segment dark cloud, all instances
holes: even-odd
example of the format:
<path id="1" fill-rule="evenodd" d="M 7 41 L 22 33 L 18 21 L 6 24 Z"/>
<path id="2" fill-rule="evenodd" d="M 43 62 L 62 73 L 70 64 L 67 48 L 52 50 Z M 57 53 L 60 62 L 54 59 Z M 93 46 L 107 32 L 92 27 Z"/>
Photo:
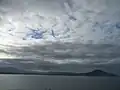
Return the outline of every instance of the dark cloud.
<path id="1" fill-rule="evenodd" d="M 50 43 L 52 44 L 48 44 L 41 46 L 43 45 L 37 45 L 21 47 L 14 48 L 10 48 L 10 50 L 8 50 L 8 53 L 16 56 L 34 56 L 38 57 L 36 56 L 44 57 L 44 59 L 49 58 L 51 61 L 51 59 L 58 60 L 64 60 L 68 59 L 68 64 L 69 62 L 69 61 L 73 60 L 82 61 L 81 63 L 103 63 L 116 62 L 117 60 L 117 64 L 119 62 L 120 54 L 120 47 L 119 45 L 105 44 L 85 44 L 69 43 Z"/>
<path id="2" fill-rule="evenodd" d="M 25 69 L 28 70 L 34 70 L 49 71 L 64 71 L 79 72 L 86 72 L 91 71 L 95 69 L 100 69 L 105 71 L 112 72 L 118 74 L 120 74 L 120 70 L 119 72 L 120 67 L 119 63 L 111 64 L 113 63 L 109 64 L 85 64 L 71 63 L 61 64 L 57 64 L 47 61 L 40 61 L 36 63 L 35 64 L 35 60 L 28 60 L 24 61 L 26 60 L 22 60 L 18 59 L 20 60 L 14 61 L 10 60 L 8 61 L 19 67 L 20 69 L 20 67 Z M 28 62 L 30 61 L 33 61 L 34 63 L 26 63 Z M 27 62 L 25 63 L 21 62 L 22 61 Z"/>
<path id="3" fill-rule="evenodd" d="M 20 69 L 31 70 L 46 71 L 65 71 L 80 72 L 86 72 L 91 71 L 95 69 L 100 69 L 105 71 L 112 72 L 118 74 L 120 74 L 120 70 L 119 72 L 120 67 L 119 63 L 114 63 L 104 64 L 106 63 L 102 64 L 97 64 L 91 63 L 87 64 L 79 63 L 73 63 L 59 64 L 49 61 L 45 61 L 41 60 L 37 59 L 39 60 L 31 59 L 2 59 L 2 63 L 0 60 L 0 64 L 1 68 L 3 66 L 11 67 L 9 66 L 15 67 Z"/>

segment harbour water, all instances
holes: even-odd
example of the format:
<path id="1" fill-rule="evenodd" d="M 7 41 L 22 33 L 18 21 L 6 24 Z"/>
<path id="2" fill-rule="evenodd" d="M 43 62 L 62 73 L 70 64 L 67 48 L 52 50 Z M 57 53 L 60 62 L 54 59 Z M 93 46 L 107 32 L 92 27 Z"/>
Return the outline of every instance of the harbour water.
<path id="1" fill-rule="evenodd" d="M 118 77 L 81 77 L 77 76 L 79 77 L 73 76 L 46 76 L 42 75 L 44 76 L 36 75 L 0 75 L 0 90 L 120 90 L 120 78 Z"/>

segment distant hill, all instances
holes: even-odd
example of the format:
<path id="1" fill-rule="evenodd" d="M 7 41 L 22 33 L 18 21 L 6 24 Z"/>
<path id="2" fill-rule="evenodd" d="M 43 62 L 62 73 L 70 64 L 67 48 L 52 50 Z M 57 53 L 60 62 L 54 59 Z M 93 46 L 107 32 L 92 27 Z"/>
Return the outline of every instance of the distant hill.
<path id="1" fill-rule="evenodd" d="M 43 75 L 54 75 L 67 76 L 101 76 L 99 77 L 105 76 L 112 77 L 119 76 L 111 73 L 110 73 L 100 70 L 93 70 L 93 71 L 85 73 L 81 73 L 69 72 L 36 72 L 38 73 L 34 72 L 30 74 Z"/>
<path id="2" fill-rule="evenodd" d="M 13 67 L 0 67 L 0 74 L 8 74 L 21 73 L 25 73 L 25 71 L 24 70 Z"/>
<path id="3" fill-rule="evenodd" d="M 42 75 L 56 75 L 69 76 L 101 76 L 99 77 L 105 76 L 109 76 L 107 77 L 111 76 L 115 77 L 113 76 L 119 76 L 111 73 L 110 73 L 100 70 L 93 70 L 93 71 L 85 73 L 81 73 L 67 72 L 40 72 L 35 74 Z"/>
<path id="4" fill-rule="evenodd" d="M 104 76 L 108 76 L 109 77 L 110 76 L 115 77 L 113 76 L 117 76 L 117 75 L 110 73 L 100 70 L 94 70 L 90 72 L 85 73 L 81 73 L 67 72 L 51 72 L 53 71 L 49 72 L 50 71 L 46 72 L 41 72 L 31 71 L 27 71 L 19 69 L 12 67 L 0 67 L 0 74 L 18 74 L 31 75 L 50 75 L 63 76 L 100 76 L 100 77 Z"/>
<path id="5" fill-rule="evenodd" d="M 101 70 L 94 70 L 94 71 L 86 73 L 85 72 L 85 76 L 118 76 L 116 75 L 111 73 L 105 72 Z"/>

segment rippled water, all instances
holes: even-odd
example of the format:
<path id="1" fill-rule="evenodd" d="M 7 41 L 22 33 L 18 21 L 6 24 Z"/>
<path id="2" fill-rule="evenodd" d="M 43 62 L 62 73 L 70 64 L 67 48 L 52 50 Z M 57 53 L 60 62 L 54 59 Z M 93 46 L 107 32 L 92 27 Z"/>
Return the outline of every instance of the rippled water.
<path id="1" fill-rule="evenodd" d="M 21 75 L 0 75 L 0 90 L 120 90 L 120 78 L 112 77 L 113 78 L 109 77 L 99 77 L 101 78 L 97 77 L 77 77 L 61 76 L 37 76 L 33 75 L 29 76 L 25 75 L 27 76 Z"/>

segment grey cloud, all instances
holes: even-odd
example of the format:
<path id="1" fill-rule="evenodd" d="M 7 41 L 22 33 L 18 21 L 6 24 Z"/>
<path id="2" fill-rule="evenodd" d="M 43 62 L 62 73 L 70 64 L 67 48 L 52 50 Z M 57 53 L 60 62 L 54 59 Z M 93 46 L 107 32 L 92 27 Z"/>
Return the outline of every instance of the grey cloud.
<path id="1" fill-rule="evenodd" d="M 37 60 L 39 61 L 37 62 L 36 63 L 35 59 L 10 59 L 12 60 L 8 59 L 1 59 L 3 60 L 2 64 L 0 61 L 0 66 L 10 66 L 14 67 L 13 66 L 21 69 L 30 70 L 46 71 L 66 71 L 70 72 L 68 71 L 77 72 L 86 72 L 91 71 L 95 69 L 100 69 L 105 71 L 112 72 L 118 74 L 120 74 L 119 68 L 120 69 L 119 63 L 102 64 L 91 64 L 93 63 L 89 64 L 84 64 L 80 63 L 82 64 L 74 63 L 58 64 L 48 61 Z M 9 65 L 6 63 L 3 62 L 7 62 L 11 63 Z M 26 63 L 28 62 L 34 62 L 32 63 Z"/>
<path id="2" fill-rule="evenodd" d="M 58 60 L 64 60 L 68 59 L 68 61 L 73 60 L 84 61 L 81 63 L 107 63 L 114 62 L 115 59 L 118 63 L 119 62 L 120 54 L 120 46 L 118 45 L 102 44 L 83 44 L 67 43 L 51 43 L 53 44 L 42 45 L 44 46 L 38 45 L 24 47 L 10 48 L 12 50 L 8 50 L 8 53 L 13 55 L 20 56 L 24 56 L 28 55 L 29 57 L 31 56 L 35 56 L 44 57 L 44 59 L 49 58 L 51 61 L 51 59 Z"/>
<path id="3" fill-rule="evenodd" d="M 2 7 L 6 8 L 10 8 L 16 11 L 16 9 L 18 9 L 20 13 L 20 9 L 22 10 L 23 8 L 23 10 L 27 9 L 25 10 L 29 9 L 28 10 L 33 8 L 34 9 L 39 9 L 42 13 L 42 9 L 46 14 L 46 12 L 50 10 L 50 11 L 55 13 L 55 12 L 63 10 L 61 11 L 66 11 L 63 9 L 67 9 L 66 8 L 64 5 L 64 3 L 67 3 L 70 9 L 74 11 L 75 11 L 82 8 L 82 9 L 86 9 L 86 11 L 89 7 L 90 11 L 96 11 L 92 9 L 98 9 L 97 8 L 99 9 L 105 6 L 105 5 L 109 7 L 110 5 L 106 5 L 106 2 L 108 1 L 109 3 L 110 4 L 114 2 L 112 1 L 108 0 L 104 1 L 106 0 L 101 0 L 101 2 L 99 0 L 95 1 L 91 0 L 92 1 L 88 0 L 78 0 L 80 1 L 76 0 L 1 0 L 2 4 L 1 2 Z M 94 7 L 95 6 L 90 2 L 94 2 L 95 4 L 96 5 L 98 5 L 100 2 L 101 4 L 102 5 L 98 7 L 96 6 Z M 115 4 L 120 3 L 116 0 L 114 1 Z M 78 4 L 80 5 L 77 5 Z M 78 6 L 75 6 L 76 5 Z M 93 8 L 92 7 L 93 5 Z"/>

